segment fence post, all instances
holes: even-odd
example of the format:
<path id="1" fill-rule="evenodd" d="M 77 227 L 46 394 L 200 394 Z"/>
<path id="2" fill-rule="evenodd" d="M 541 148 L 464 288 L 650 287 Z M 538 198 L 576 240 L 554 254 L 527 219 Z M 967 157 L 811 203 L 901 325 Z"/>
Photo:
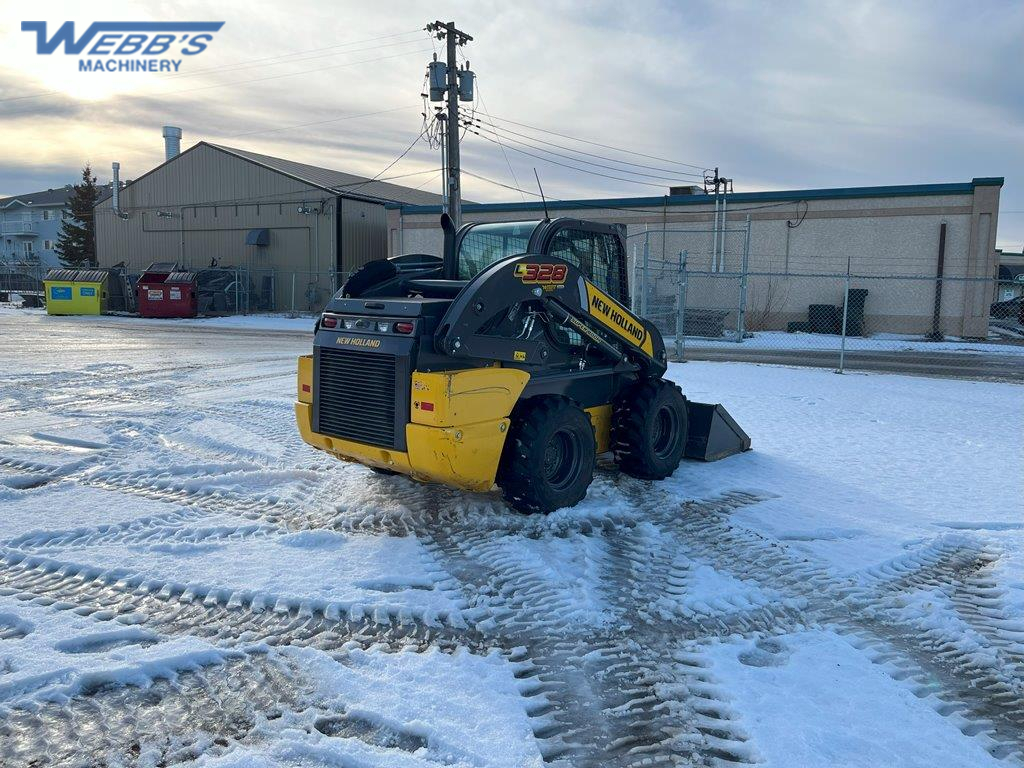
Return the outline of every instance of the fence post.
<path id="1" fill-rule="evenodd" d="M 640 270 L 636 244 L 634 241 L 633 246 L 632 271 L 630 275 L 630 308 L 632 312 L 639 313 L 639 300 L 638 296 L 639 284 L 639 274 Z"/>
<path id="2" fill-rule="evenodd" d="M 647 297 L 648 282 L 649 262 L 649 231 L 645 231 L 645 236 L 643 250 L 643 262 L 641 282 L 640 313 L 640 317 L 647 318 L 647 308 L 648 304 Z"/>
<path id="3" fill-rule="evenodd" d="M 291 312 L 294 316 L 295 312 L 295 296 L 296 278 L 296 274 L 293 270 L 291 284 Z"/>
<path id="4" fill-rule="evenodd" d="M 840 356 L 838 373 L 844 373 L 845 357 L 845 351 L 847 332 L 848 308 L 850 285 L 850 256 L 848 255 L 844 289 L 842 327 Z"/>
<path id="5" fill-rule="evenodd" d="M 742 259 L 742 266 L 740 284 L 740 290 L 737 323 L 737 343 L 742 343 L 745 331 L 745 308 L 747 297 L 749 257 L 751 219 L 749 213 L 746 218 L 746 230 L 744 247 Z"/>
<path id="6" fill-rule="evenodd" d="M 686 266 L 688 251 L 684 250 L 679 252 L 679 304 L 676 316 L 675 351 L 676 357 L 678 361 L 683 361 L 685 350 L 684 345 L 685 323 L 686 291 Z"/>

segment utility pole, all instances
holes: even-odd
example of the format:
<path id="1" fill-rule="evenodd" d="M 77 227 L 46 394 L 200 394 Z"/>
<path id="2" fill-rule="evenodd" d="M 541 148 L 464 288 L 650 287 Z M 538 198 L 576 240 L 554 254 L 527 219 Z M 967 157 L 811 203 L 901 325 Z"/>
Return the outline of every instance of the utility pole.
<path id="1" fill-rule="evenodd" d="M 446 165 L 445 169 L 448 213 L 457 228 L 461 223 L 461 190 L 460 183 L 459 122 L 460 76 L 464 77 L 468 83 L 463 85 L 462 99 L 472 100 L 472 75 L 468 69 L 462 71 L 469 74 L 463 76 L 458 68 L 456 55 L 457 47 L 473 40 L 471 36 L 457 29 L 454 22 L 436 21 L 426 27 L 427 31 L 434 33 L 438 40 L 446 40 L 446 95 L 447 105 L 446 136 Z M 469 98 L 465 98 L 468 89 Z"/>
<path id="2" fill-rule="evenodd" d="M 733 179 L 721 177 L 719 173 L 719 168 L 715 167 L 713 177 L 709 172 L 705 172 L 704 179 L 704 186 L 705 194 L 709 193 L 709 188 L 713 188 L 715 199 L 712 268 L 713 272 L 725 271 L 725 262 L 727 227 L 727 216 L 726 212 L 727 200 L 726 194 L 733 191 Z M 723 195 L 720 199 L 720 190 Z M 721 229 L 721 238 L 718 237 Z"/>

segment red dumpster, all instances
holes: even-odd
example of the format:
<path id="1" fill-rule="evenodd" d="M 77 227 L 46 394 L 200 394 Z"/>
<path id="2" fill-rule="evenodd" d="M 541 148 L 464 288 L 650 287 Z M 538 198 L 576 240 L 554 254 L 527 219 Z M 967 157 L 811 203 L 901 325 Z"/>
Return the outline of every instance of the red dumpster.
<path id="1" fill-rule="evenodd" d="M 184 271 L 176 264 L 166 263 L 153 263 L 141 276 L 137 284 L 138 310 L 141 317 L 160 318 L 195 317 L 197 313 L 197 273 Z"/>

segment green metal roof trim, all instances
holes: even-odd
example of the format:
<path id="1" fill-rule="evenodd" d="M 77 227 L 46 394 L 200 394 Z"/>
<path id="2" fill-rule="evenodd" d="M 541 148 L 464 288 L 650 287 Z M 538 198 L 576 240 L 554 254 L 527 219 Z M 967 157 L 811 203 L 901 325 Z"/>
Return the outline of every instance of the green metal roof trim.
<path id="1" fill-rule="evenodd" d="M 867 198 L 970 194 L 979 186 L 1004 186 L 1004 177 L 977 177 L 970 182 L 934 184 L 861 187 L 733 193 L 728 195 L 729 205 L 740 203 L 834 199 Z M 610 207 L 616 208 L 705 205 L 713 202 L 713 195 L 688 195 L 572 200 L 548 200 L 548 207 L 559 210 Z M 467 203 L 463 205 L 463 212 L 537 211 L 545 209 L 542 201 L 513 203 Z M 390 204 L 388 208 L 401 209 L 403 213 L 415 214 L 442 213 L 443 207 L 435 205 L 410 205 Z"/>

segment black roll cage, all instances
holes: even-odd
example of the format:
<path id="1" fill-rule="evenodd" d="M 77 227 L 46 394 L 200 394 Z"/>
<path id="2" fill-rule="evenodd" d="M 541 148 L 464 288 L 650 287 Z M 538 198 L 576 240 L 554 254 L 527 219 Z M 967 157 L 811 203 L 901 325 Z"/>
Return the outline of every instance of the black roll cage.
<path id="1" fill-rule="evenodd" d="M 581 231 L 614 236 L 617 240 L 621 257 L 617 266 L 618 273 L 619 295 L 613 297 L 626 306 L 630 306 L 629 287 L 627 276 L 627 256 L 624 226 L 619 224 L 608 224 L 566 217 L 560 217 L 555 219 L 545 219 L 538 222 L 530 237 L 527 253 L 547 255 L 556 236 L 564 230 Z M 458 256 L 464 239 L 473 229 L 481 224 L 496 224 L 504 222 L 477 222 L 463 225 L 455 234 L 451 248 L 446 250 L 443 269 L 445 279 L 454 280 L 458 279 Z M 594 275 L 587 275 L 588 279 L 593 280 Z"/>

